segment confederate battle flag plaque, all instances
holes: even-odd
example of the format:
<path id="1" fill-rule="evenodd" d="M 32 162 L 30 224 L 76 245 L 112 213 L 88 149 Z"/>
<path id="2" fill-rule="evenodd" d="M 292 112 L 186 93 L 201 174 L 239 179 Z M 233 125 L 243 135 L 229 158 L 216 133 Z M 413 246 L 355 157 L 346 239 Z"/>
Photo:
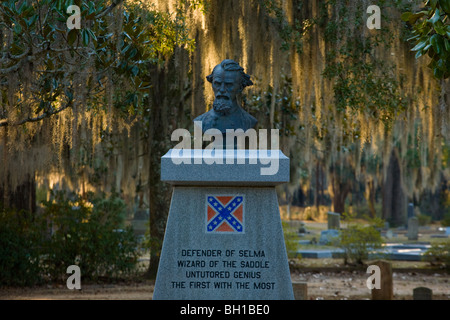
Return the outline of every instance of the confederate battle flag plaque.
<path id="1" fill-rule="evenodd" d="M 232 195 L 228 196 L 218 195 L 206 195 L 206 234 L 216 234 L 220 233 L 229 234 L 245 234 L 245 199 L 244 195 Z"/>

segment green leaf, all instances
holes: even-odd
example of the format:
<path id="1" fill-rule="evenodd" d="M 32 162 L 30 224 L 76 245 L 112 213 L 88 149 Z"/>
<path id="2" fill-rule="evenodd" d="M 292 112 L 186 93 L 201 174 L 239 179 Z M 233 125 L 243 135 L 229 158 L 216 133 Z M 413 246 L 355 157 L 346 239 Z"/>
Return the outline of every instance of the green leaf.
<path id="1" fill-rule="evenodd" d="M 436 8 L 434 15 L 427 21 L 432 22 L 430 23 L 435 24 L 440 18 L 440 13 L 438 8 Z"/>
<path id="2" fill-rule="evenodd" d="M 82 41 L 85 46 L 88 46 L 90 41 L 90 37 L 89 32 L 85 29 L 83 29 L 82 32 Z"/>
<path id="3" fill-rule="evenodd" d="M 438 79 L 441 79 L 443 76 L 444 72 L 441 70 L 437 68 L 434 68 L 433 72 L 434 76 Z"/>
<path id="4" fill-rule="evenodd" d="M 129 54 L 128 58 L 131 59 L 132 59 L 137 55 L 138 51 L 136 48 L 133 48 Z"/>
<path id="5" fill-rule="evenodd" d="M 26 8 L 28 8 L 27 2 L 25 0 L 20 7 L 19 6 L 18 12 L 20 15 L 21 17 L 22 15 L 22 14 Z"/>
<path id="6" fill-rule="evenodd" d="M 137 76 L 139 72 L 139 68 L 137 66 L 133 66 L 132 70 L 131 68 L 131 74 L 132 72 L 133 76 Z"/>
<path id="7" fill-rule="evenodd" d="M 401 19 L 406 22 L 408 22 L 412 14 L 412 12 L 406 12 L 401 15 Z"/>
<path id="8" fill-rule="evenodd" d="M 407 41 L 410 41 L 416 39 L 420 37 L 421 36 L 417 34 L 417 35 L 414 36 L 407 39 Z"/>
<path id="9" fill-rule="evenodd" d="M 442 9 L 448 14 L 450 14 L 450 0 L 439 0 L 439 3 Z"/>
<path id="10" fill-rule="evenodd" d="M 125 46 L 122 50 L 121 53 L 124 54 L 131 48 L 131 45 L 129 45 Z"/>
<path id="11" fill-rule="evenodd" d="M 436 7 L 438 2 L 438 0 L 430 0 L 429 4 L 430 4 L 433 10 L 437 8 Z"/>
<path id="12" fill-rule="evenodd" d="M 445 48 L 445 50 L 450 53 L 450 42 L 446 37 L 444 40 Z"/>
<path id="13" fill-rule="evenodd" d="M 426 46 L 427 42 L 428 41 L 423 41 L 419 42 L 413 49 L 410 50 L 412 51 L 416 51 L 420 50 Z"/>
<path id="14" fill-rule="evenodd" d="M 27 27 L 29 27 L 33 26 L 34 22 L 35 23 L 39 16 L 37 14 L 33 16 L 30 19 L 26 20 Z"/>
<path id="15" fill-rule="evenodd" d="M 14 27 L 14 31 L 16 34 L 20 34 L 22 33 L 22 29 L 21 25 L 16 23 Z"/>
<path id="16" fill-rule="evenodd" d="M 426 11 L 422 11 L 411 15 L 409 19 L 409 23 L 412 25 L 414 25 L 418 19 L 422 17 L 427 14 L 429 13 Z"/>
<path id="17" fill-rule="evenodd" d="M 97 12 L 96 11 L 95 5 L 93 1 L 90 1 L 89 4 L 88 13 L 85 18 L 88 20 L 90 20 L 94 19 Z"/>
<path id="18" fill-rule="evenodd" d="M 437 33 L 444 36 L 446 35 L 446 31 L 444 26 L 442 22 L 442 21 L 439 20 L 438 23 L 434 24 L 434 29 L 436 32 Z"/>
<path id="19" fill-rule="evenodd" d="M 74 44 L 78 37 L 78 30 L 76 29 L 71 29 L 68 34 L 67 37 L 68 44 L 72 46 Z"/>
<path id="20" fill-rule="evenodd" d="M 434 49 L 438 55 L 445 51 L 444 46 L 443 38 L 439 35 L 438 34 L 434 34 L 430 39 L 430 43 L 431 43 Z"/>
<path id="21" fill-rule="evenodd" d="M 422 56 L 424 51 L 420 50 L 416 53 L 415 58 L 416 59 L 417 59 Z"/>
<path id="22" fill-rule="evenodd" d="M 98 40 L 95 34 L 91 29 L 87 29 L 87 31 L 89 34 L 90 38 L 94 39 L 93 40 L 97 42 Z"/>
<path id="23" fill-rule="evenodd" d="M 127 32 L 123 31 L 122 34 L 127 38 L 132 41 L 133 41 L 133 40 Z"/>

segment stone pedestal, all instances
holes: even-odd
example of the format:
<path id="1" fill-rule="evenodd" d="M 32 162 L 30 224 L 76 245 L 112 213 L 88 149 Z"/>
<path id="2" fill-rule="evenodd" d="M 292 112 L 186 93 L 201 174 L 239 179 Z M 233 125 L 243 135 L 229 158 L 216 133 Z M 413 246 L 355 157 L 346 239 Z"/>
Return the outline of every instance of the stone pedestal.
<path id="1" fill-rule="evenodd" d="M 231 156 L 242 163 L 225 164 L 185 163 L 171 160 L 180 154 L 170 151 L 162 160 L 162 180 L 172 183 L 174 187 L 171 204 L 154 292 L 153 299 L 187 300 L 237 300 L 294 299 L 275 186 L 289 180 L 289 159 L 277 150 L 270 155 L 278 158 L 278 171 L 274 174 L 265 176 L 260 174 L 260 168 L 269 166 L 259 163 L 249 163 L 250 152 L 236 151 Z"/>

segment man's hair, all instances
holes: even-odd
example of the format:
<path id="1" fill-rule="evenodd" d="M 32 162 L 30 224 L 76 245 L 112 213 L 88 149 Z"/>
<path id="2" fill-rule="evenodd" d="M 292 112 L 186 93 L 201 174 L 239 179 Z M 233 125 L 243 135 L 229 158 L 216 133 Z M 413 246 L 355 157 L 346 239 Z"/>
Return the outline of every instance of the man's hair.
<path id="1" fill-rule="evenodd" d="M 229 59 L 224 59 L 220 64 L 215 66 L 211 74 L 206 77 L 209 82 L 212 83 L 213 81 L 213 75 L 216 69 L 216 68 L 220 66 L 223 70 L 228 71 L 239 71 L 241 75 L 241 92 L 245 87 L 253 85 L 253 83 L 250 79 L 250 76 L 244 72 L 244 70 L 236 61 Z"/>

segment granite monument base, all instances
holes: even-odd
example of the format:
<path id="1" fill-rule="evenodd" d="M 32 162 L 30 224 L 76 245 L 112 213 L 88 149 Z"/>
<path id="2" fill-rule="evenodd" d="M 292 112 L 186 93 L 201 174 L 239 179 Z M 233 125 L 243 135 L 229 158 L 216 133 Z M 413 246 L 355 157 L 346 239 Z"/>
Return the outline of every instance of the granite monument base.
<path id="1" fill-rule="evenodd" d="M 294 298 L 275 187 L 223 187 L 201 186 L 174 186 L 172 199 L 154 292 L 153 299 L 168 300 L 290 300 Z"/>

